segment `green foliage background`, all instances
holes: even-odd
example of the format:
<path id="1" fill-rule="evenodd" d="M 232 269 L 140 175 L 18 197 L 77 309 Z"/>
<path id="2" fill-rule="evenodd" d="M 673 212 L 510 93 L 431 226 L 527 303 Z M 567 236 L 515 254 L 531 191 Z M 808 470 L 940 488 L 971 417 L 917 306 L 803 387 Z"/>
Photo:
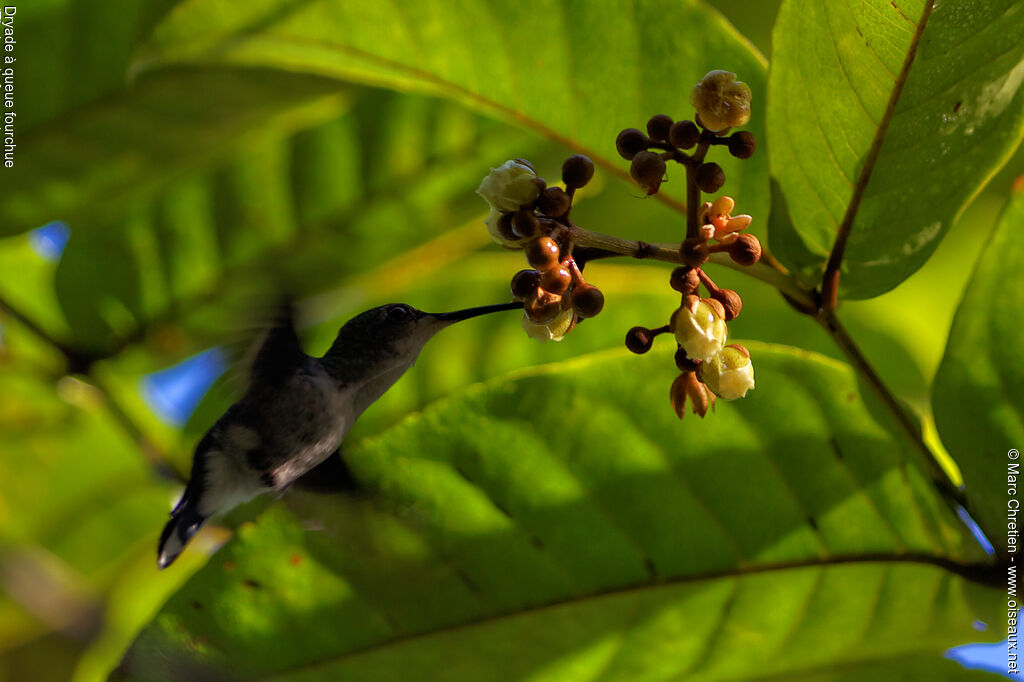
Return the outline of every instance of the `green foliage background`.
<path id="1" fill-rule="evenodd" d="M 530 158 L 550 180 L 571 148 L 601 164 L 572 215 L 584 227 L 645 241 L 677 241 L 684 230 L 682 173 L 670 171 L 666 202 L 640 199 L 613 147 L 616 132 L 658 113 L 689 117 L 689 87 L 710 68 L 731 69 L 752 86 L 758 153 L 748 162 L 721 159 L 740 209 L 755 215 L 753 230 L 803 283 L 816 283 L 855 186 L 865 181 L 842 278 L 843 322 L 895 394 L 920 416 L 925 441 L 965 483 L 971 510 L 995 540 L 1001 524 L 1004 451 L 1022 442 L 1021 365 L 1013 323 L 1024 314 L 1020 195 L 1003 210 L 1024 160 L 1020 154 L 1024 4 L 962 1 L 927 10 L 922 2 L 783 2 L 777 19 L 773 3 L 715 2 L 752 42 L 705 3 L 664 1 L 403 3 L 53 0 L 17 8 L 17 166 L 0 174 L 0 298 L 20 315 L 0 309 L 0 680 L 103 679 L 120 664 L 117 679 L 552 679 L 982 679 L 940 656 L 947 647 L 1000 634 L 974 632 L 974 618 L 998 625 L 1002 597 L 980 580 L 992 565 L 930 485 L 911 441 L 851 369 L 829 336 L 763 283 L 717 267 L 715 281 L 742 292 L 745 309 L 729 329 L 753 349 L 758 388 L 705 420 L 676 421 L 666 398 L 674 372 L 668 349 L 632 358 L 620 346 L 626 328 L 663 323 L 677 302 L 663 264 L 607 260 L 587 269 L 607 296 L 606 310 L 555 345 L 530 342 L 513 315 L 474 320 L 446 331 L 350 434 L 345 456 L 370 494 L 357 500 L 298 494 L 254 502 L 202 536 L 171 570 L 156 571 L 154 541 L 181 487 L 167 471 L 187 472 L 194 442 L 238 394 L 238 377 L 229 372 L 181 430 L 159 421 L 140 398 L 141 378 L 215 345 L 237 348 L 259 305 L 281 286 L 301 293 L 306 350 L 320 354 L 352 313 L 395 299 L 439 311 L 501 300 L 523 257 L 490 244 L 474 188 L 490 167 L 515 156 Z M 69 222 L 73 235 L 58 265 L 34 253 L 27 231 L 55 218 Z"/>

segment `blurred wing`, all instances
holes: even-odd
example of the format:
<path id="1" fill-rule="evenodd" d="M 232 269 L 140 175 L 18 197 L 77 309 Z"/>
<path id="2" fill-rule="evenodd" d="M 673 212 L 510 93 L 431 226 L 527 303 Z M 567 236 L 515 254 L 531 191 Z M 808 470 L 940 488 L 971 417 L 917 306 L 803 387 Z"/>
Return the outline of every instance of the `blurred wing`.
<path id="1" fill-rule="evenodd" d="M 250 376 L 252 384 L 276 384 L 293 375 L 295 371 L 303 366 L 307 358 L 301 347 L 295 328 L 295 306 L 291 299 L 285 299 L 279 304 L 271 327 L 264 335 L 250 365 Z"/>

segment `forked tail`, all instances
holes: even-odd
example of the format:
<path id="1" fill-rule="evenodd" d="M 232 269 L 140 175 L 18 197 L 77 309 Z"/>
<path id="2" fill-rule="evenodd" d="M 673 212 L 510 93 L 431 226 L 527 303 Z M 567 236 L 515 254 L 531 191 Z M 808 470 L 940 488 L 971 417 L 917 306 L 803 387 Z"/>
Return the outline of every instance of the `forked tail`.
<path id="1" fill-rule="evenodd" d="M 192 485 L 188 485 L 180 501 L 171 513 L 171 519 L 163 529 L 158 546 L 158 565 L 160 569 L 166 568 L 179 556 L 190 539 L 195 535 L 206 519 L 198 510 L 199 495 Z"/>

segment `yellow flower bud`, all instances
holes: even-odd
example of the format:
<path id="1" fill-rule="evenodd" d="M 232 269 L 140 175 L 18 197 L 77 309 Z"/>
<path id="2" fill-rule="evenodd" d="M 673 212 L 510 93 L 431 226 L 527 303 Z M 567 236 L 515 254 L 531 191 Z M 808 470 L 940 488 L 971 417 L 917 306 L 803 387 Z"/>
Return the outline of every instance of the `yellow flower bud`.
<path id="1" fill-rule="evenodd" d="M 537 176 L 533 169 L 519 161 L 509 160 L 499 167 L 491 169 L 490 173 L 485 177 L 476 191 L 496 210 L 507 213 L 517 211 L 521 205 L 528 204 L 537 199 L 540 193 L 540 187 L 536 181 Z"/>
<path id="2" fill-rule="evenodd" d="M 671 319 L 670 326 L 675 335 L 677 341 L 691 360 L 706 360 L 720 353 L 726 340 L 727 330 L 725 322 L 705 300 L 696 300 L 691 307 L 683 306 L 676 310 Z"/>
<path id="3" fill-rule="evenodd" d="M 753 389 L 755 385 L 753 373 L 753 368 L 748 352 L 742 346 L 731 345 L 726 347 L 717 355 L 701 364 L 699 370 L 701 379 L 708 388 L 718 396 L 724 399 L 731 400 L 744 397 L 749 389 Z"/>
<path id="4" fill-rule="evenodd" d="M 561 341 L 574 325 L 574 316 L 572 308 L 559 313 L 552 321 L 542 324 L 533 323 L 524 313 L 522 320 L 522 326 L 527 335 L 542 342 L 551 341 Z"/>
<path id="5" fill-rule="evenodd" d="M 730 128 L 744 125 L 749 121 L 750 113 L 751 89 L 744 83 L 736 80 L 736 75 L 726 71 L 716 70 L 708 73 L 694 88 L 691 95 L 691 103 L 695 108 L 702 124 L 709 130 L 718 132 Z"/>

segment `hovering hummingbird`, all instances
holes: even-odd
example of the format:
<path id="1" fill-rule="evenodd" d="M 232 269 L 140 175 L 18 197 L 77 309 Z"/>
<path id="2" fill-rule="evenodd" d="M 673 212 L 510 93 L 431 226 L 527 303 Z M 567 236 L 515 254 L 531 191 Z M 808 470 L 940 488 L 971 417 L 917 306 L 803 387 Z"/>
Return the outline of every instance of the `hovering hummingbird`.
<path id="1" fill-rule="evenodd" d="M 323 357 L 310 357 L 303 352 L 294 326 L 294 310 L 287 304 L 259 348 L 251 365 L 249 390 L 203 436 L 195 450 L 190 480 L 162 533 L 158 547 L 158 566 L 163 569 L 174 561 L 209 516 L 227 511 L 267 491 L 283 491 L 316 466 L 334 476 L 339 490 L 352 481 L 340 456 L 339 447 L 356 419 L 412 366 L 423 347 L 437 332 L 453 323 L 480 315 L 523 307 L 519 301 L 439 314 L 426 313 L 405 304 L 388 304 L 357 315 L 341 328 L 334 343 Z"/>

